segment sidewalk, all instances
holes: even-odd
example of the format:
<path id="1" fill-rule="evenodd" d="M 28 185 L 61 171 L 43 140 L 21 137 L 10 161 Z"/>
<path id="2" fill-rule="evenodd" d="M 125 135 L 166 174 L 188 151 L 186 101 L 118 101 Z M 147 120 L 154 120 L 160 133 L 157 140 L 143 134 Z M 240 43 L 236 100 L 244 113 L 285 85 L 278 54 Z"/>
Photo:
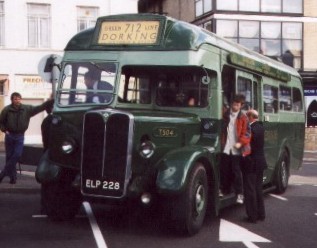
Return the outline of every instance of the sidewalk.
<path id="1" fill-rule="evenodd" d="M 17 178 L 17 182 L 15 185 L 9 184 L 9 178 L 7 177 L 3 179 L 2 183 L 0 183 L 0 193 L 8 192 L 9 193 L 39 193 L 40 191 L 41 185 L 37 182 L 35 178 L 35 174 L 36 166 L 26 165 L 22 164 L 24 165 L 21 165 L 22 173 L 18 171 Z M 315 151 L 305 151 L 304 157 L 303 161 L 308 162 L 316 162 L 316 171 L 317 169 L 317 152 Z M 1 160 L 4 161 L 4 152 L 0 150 L 0 154 Z M 0 171 L 3 167 L 3 162 L 0 165 Z"/>
<path id="2" fill-rule="evenodd" d="M 304 156 L 303 161 L 316 162 L 316 166 L 317 164 L 317 151 L 310 151 L 306 150 L 305 152 L 304 150 Z"/>
<path id="3" fill-rule="evenodd" d="M 10 178 L 9 177 L 5 177 L 0 184 L 0 193 L 36 193 L 40 192 L 41 185 L 37 182 L 35 178 L 35 174 L 36 166 L 30 165 L 21 164 L 21 174 L 19 170 L 17 172 L 17 183 L 13 185 L 9 183 Z M 5 155 L 4 142 L 0 142 L 0 171 L 4 168 L 5 162 Z M 17 165 L 17 169 L 19 168 Z"/>
<path id="4" fill-rule="evenodd" d="M 9 182 L 10 178 L 9 177 L 5 177 L 0 184 L 0 193 L 36 193 L 40 192 L 41 185 L 37 182 L 35 178 L 35 174 L 36 166 L 26 165 L 22 164 L 24 165 L 21 165 L 21 174 L 19 170 L 17 172 L 17 183 L 15 184 L 10 184 Z M 0 150 L 0 170 L 2 170 L 4 166 L 5 156 L 4 150 Z"/>
<path id="5" fill-rule="evenodd" d="M 35 166 L 21 165 L 21 170 L 22 168 L 21 175 L 19 170 L 17 173 L 17 183 L 15 184 L 11 184 L 9 183 L 10 179 L 9 177 L 5 177 L 0 184 L 0 193 L 27 193 L 31 194 L 38 193 L 40 192 L 41 186 L 35 179 L 35 172 L 36 168 Z M 2 170 L 2 166 L 0 166 L 1 168 Z"/>
<path id="6" fill-rule="evenodd" d="M 28 193 L 30 194 L 35 193 L 39 193 L 40 191 L 41 186 L 35 179 L 34 172 L 28 171 L 22 171 L 22 173 L 18 172 L 17 177 L 17 183 L 15 184 L 10 184 L 9 181 L 9 177 L 5 177 L 0 184 L 0 193 Z"/>

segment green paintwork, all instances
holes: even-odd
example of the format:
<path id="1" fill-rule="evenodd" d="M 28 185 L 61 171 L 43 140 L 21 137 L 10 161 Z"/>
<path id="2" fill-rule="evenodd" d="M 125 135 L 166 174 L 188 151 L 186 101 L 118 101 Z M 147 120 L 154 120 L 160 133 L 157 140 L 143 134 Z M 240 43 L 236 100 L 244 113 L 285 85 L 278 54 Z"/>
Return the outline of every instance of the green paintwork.
<path id="1" fill-rule="evenodd" d="M 42 183 L 51 183 L 49 182 L 57 181 L 59 177 L 61 171 L 61 167 L 53 163 L 48 160 L 47 153 L 45 153 L 42 158 L 38 166 L 37 167 L 35 175 L 37 182 Z"/>
<path id="2" fill-rule="evenodd" d="M 251 59 L 235 53 L 230 53 L 228 57 L 228 61 L 233 64 L 250 70 L 258 73 L 263 74 L 268 76 L 285 82 L 290 81 L 291 77 L 289 73 L 282 71 L 276 68 L 262 62 Z"/>
<path id="3" fill-rule="evenodd" d="M 159 191 L 166 193 L 178 193 L 182 191 L 186 182 L 187 176 L 192 167 L 200 158 L 204 158 L 209 157 L 209 152 L 204 148 L 200 146 L 193 146 L 189 147 L 185 147 L 173 150 L 169 152 L 159 161 L 158 168 L 158 174 L 156 182 L 156 185 Z M 211 164 L 211 161 L 208 162 Z"/>

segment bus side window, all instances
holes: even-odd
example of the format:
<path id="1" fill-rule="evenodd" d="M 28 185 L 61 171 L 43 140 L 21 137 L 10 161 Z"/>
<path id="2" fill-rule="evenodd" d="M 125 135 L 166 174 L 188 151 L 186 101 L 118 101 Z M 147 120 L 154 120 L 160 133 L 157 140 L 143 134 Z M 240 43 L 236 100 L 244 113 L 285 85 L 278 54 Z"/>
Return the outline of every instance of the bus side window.
<path id="1" fill-rule="evenodd" d="M 149 78 L 146 76 L 130 76 L 126 78 L 126 77 L 127 76 L 123 75 L 121 77 L 120 86 L 118 94 L 118 101 L 124 103 L 144 104 L 148 104 L 151 102 L 150 91 L 150 85 Z"/>
<path id="2" fill-rule="evenodd" d="M 292 102 L 293 106 L 293 111 L 298 112 L 302 112 L 303 108 L 303 104 L 300 90 L 298 88 L 294 88 L 292 89 L 293 97 L 293 104 Z"/>
<path id="3" fill-rule="evenodd" d="M 241 94 L 245 96 L 245 103 L 243 107 L 244 110 L 248 110 L 253 107 L 252 104 L 252 82 L 250 79 L 239 76 L 238 78 L 237 87 L 237 94 Z"/>
<path id="4" fill-rule="evenodd" d="M 278 111 L 278 88 L 273 86 L 268 85 L 264 85 L 263 88 L 264 92 L 263 93 L 263 98 L 264 112 L 269 113 L 277 113 Z"/>
<path id="5" fill-rule="evenodd" d="M 291 89 L 290 87 L 280 86 L 279 92 L 280 108 L 281 111 L 290 111 L 292 110 L 291 95 Z"/>
<path id="6" fill-rule="evenodd" d="M 156 83 L 156 103 L 158 106 L 169 107 L 206 107 L 208 104 L 208 84 L 202 84 L 202 76 L 205 76 L 205 74 L 201 74 L 201 72 L 195 68 L 187 68 L 185 69 L 175 68 L 175 70 L 162 70 Z"/>

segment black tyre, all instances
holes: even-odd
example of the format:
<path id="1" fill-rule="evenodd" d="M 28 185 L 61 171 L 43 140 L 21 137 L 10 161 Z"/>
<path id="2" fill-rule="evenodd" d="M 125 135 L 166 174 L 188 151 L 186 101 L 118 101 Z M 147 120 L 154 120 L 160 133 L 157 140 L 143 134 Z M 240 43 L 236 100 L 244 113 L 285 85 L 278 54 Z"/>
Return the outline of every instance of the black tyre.
<path id="1" fill-rule="evenodd" d="M 186 184 L 185 191 L 173 201 L 172 208 L 172 214 L 171 218 L 175 220 L 174 222 L 174 228 L 184 234 L 189 235 L 193 235 L 199 231 L 202 226 L 206 213 L 208 198 L 208 189 L 207 176 L 206 171 L 204 167 L 201 163 L 196 163 L 188 177 L 188 181 Z"/>
<path id="2" fill-rule="evenodd" d="M 76 190 L 71 187 L 70 183 L 59 181 L 60 182 L 55 182 L 44 184 L 42 184 L 41 194 L 42 200 L 41 200 L 43 212 L 47 214 L 50 219 L 58 221 L 69 220 L 73 218 L 78 212 L 82 202 L 82 198 L 80 192 Z"/>
<path id="3" fill-rule="evenodd" d="M 277 166 L 275 181 L 276 190 L 275 191 L 277 194 L 281 194 L 285 192 L 288 186 L 289 176 L 289 158 L 286 152 L 283 152 Z"/>

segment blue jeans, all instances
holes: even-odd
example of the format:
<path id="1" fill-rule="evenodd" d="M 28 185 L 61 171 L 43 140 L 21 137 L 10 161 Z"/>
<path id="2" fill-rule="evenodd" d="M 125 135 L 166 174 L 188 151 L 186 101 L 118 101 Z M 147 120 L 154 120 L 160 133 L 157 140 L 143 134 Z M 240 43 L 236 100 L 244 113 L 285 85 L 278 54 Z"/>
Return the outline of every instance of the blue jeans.
<path id="1" fill-rule="evenodd" d="M 16 166 L 21 156 L 23 151 L 24 139 L 24 134 L 6 134 L 5 137 L 5 141 L 6 159 L 6 163 L 5 167 L 3 171 L 4 175 L 10 177 L 10 179 L 16 179 L 17 175 Z"/>

